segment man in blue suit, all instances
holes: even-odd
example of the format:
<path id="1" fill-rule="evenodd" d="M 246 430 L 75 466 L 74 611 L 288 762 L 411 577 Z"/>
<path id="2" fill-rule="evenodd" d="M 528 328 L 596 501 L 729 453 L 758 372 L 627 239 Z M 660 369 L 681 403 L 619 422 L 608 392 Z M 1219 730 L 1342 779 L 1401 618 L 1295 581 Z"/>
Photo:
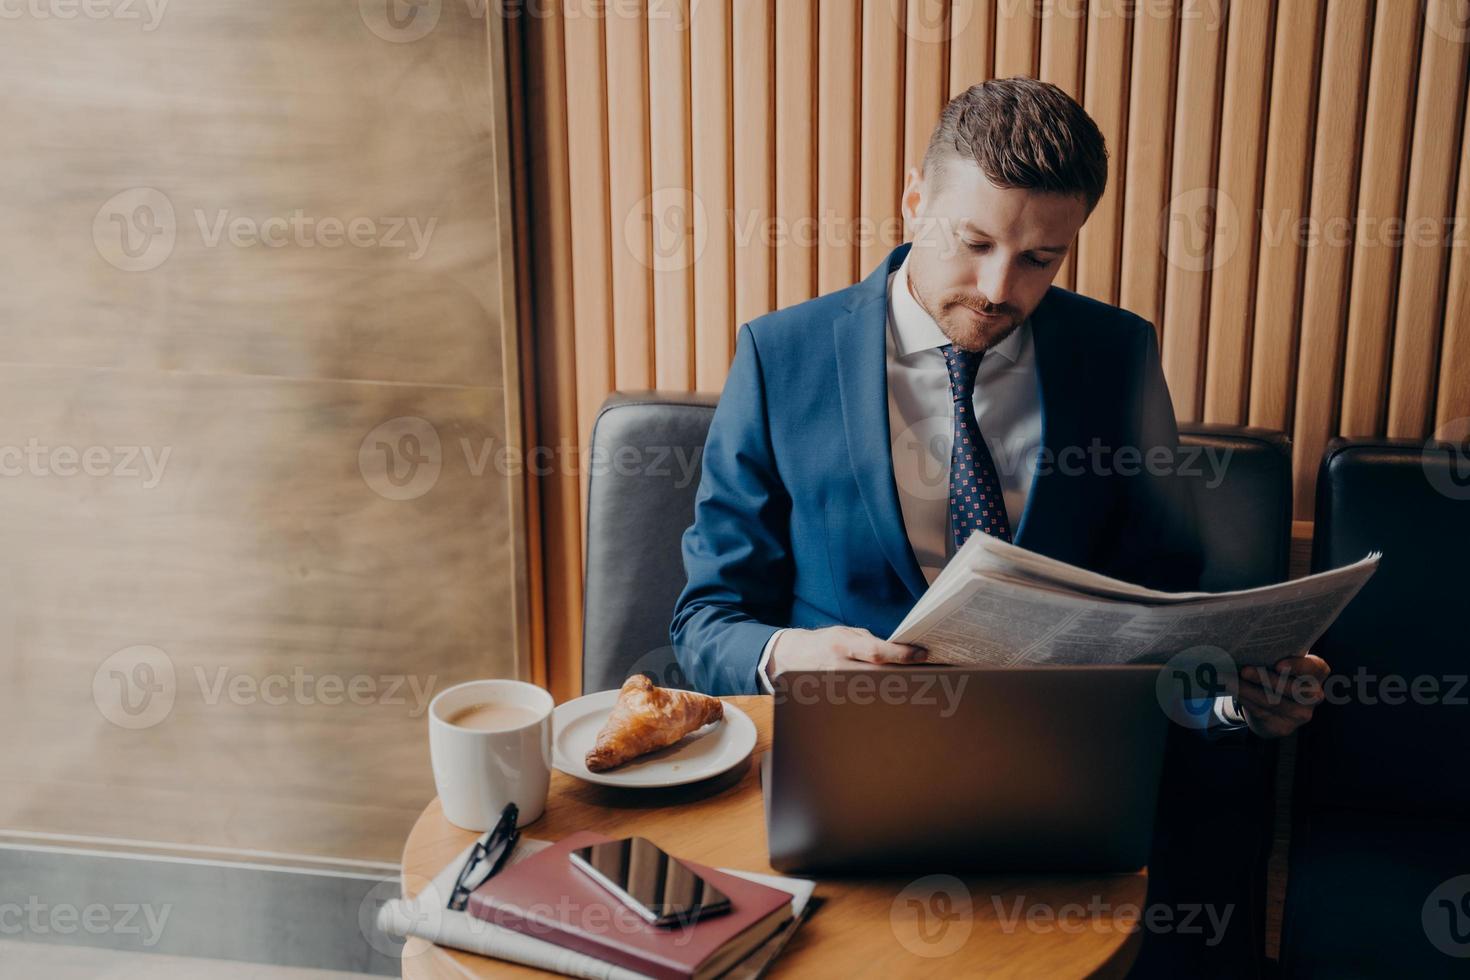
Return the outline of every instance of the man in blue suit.
<path id="1" fill-rule="evenodd" d="M 1041 554 L 1125 580 L 1174 591 L 1195 587 L 1201 563 L 1192 499 L 1172 470 L 1178 432 L 1152 325 L 1131 313 L 1055 287 L 1052 280 L 1107 183 L 1104 137 L 1080 106 L 1054 85 L 1017 77 L 978 84 L 952 101 L 941 116 L 920 169 L 909 173 L 901 208 L 911 238 L 855 286 L 756 319 L 740 328 L 735 358 L 709 432 L 693 524 L 682 540 L 688 582 L 676 605 L 670 634 L 680 664 L 699 689 L 714 694 L 757 693 L 778 671 L 920 662 L 924 651 L 885 640 L 970 532 L 995 534 Z M 1312 704 L 1274 697 L 1245 677 L 1238 702 L 1222 698 L 1216 709 L 1221 725 L 1249 725 L 1262 734 L 1284 735 L 1311 716 Z M 1326 675 L 1320 659 L 1306 656 L 1282 663 L 1295 672 Z"/>

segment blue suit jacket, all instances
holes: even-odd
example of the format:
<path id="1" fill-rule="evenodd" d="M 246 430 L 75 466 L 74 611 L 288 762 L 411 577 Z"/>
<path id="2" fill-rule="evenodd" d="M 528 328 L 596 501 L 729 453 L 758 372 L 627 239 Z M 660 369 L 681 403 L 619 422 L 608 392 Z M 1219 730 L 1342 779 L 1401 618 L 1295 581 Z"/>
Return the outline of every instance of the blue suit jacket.
<path id="1" fill-rule="evenodd" d="M 693 524 L 682 538 L 687 583 L 675 606 L 670 636 L 680 665 L 700 690 L 713 694 L 756 693 L 756 667 L 767 640 L 778 627 L 858 626 L 887 637 L 927 587 L 904 528 L 892 466 L 886 382 L 887 279 L 908 251 L 905 244 L 855 286 L 761 317 L 741 327 L 733 363 L 708 434 Z M 1159 360 L 1155 331 L 1147 320 L 1053 286 L 1031 316 L 1043 418 L 1041 458 L 1024 513 L 1012 521 L 1017 545 L 1085 568 L 1161 589 L 1193 589 L 1201 566 L 1192 499 L 1184 482 L 1120 456 L 1118 465 L 1137 475 L 1119 476 L 1109 460 L 1120 448 L 1146 455 L 1177 448 L 1177 426 Z"/>

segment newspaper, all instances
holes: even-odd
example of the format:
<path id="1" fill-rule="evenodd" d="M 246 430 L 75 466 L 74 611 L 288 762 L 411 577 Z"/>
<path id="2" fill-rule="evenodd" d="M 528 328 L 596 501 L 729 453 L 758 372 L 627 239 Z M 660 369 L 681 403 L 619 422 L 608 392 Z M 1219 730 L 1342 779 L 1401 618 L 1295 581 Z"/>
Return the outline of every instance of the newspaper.
<path id="1" fill-rule="evenodd" d="M 888 639 L 927 648 L 929 663 L 973 666 L 1159 664 L 1184 651 L 1206 646 L 1226 652 L 1238 666 L 1263 665 L 1307 652 L 1377 568 L 1380 554 L 1375 551 L 1352 565 L 1280 584 L 1224 593 L 1170 593 L 1148 589 L 1081 569 L 1014 546 L 991 535 L 973 534 Z"/>

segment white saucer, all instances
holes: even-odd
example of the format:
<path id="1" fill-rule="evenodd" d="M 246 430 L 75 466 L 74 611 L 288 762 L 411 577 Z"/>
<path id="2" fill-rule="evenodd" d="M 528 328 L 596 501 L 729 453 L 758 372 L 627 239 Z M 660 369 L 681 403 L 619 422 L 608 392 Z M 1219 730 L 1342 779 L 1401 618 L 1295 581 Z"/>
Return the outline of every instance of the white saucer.
<path id="1" fill-rule="evenodd" d="M 728 702 L 724 702 L 724 718 L 691 733 L 674 745 L 634 760 L 609 772 L 595 773 L 585 767 L 585 757 L 617 701 L 619 691 L 609 690 L 589 694 L 557 706 L 553 713 L 553 764 L 558 770 L 589 782 L 622 787 L 664 787 L 680 785 L 712 777 L 733 768 L 748 757 L 757 742 L 756 726 L 745 713 Z"/>

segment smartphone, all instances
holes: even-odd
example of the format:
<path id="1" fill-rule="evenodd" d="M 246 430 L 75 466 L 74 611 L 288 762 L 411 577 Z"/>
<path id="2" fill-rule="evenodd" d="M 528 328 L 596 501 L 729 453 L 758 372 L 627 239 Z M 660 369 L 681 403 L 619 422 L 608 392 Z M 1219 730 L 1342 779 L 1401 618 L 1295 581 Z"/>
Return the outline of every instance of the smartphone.
<path id="1" fill-rule="evenodd" d="M 645 920 L 656 926 L 688 925 L 696 920 L 728 911 L 731 906 L 727 896 L 693 870 L 647 839 L 636 836 L 576 849 L 569 855 L 573 864 L 592 878 Z"/>

